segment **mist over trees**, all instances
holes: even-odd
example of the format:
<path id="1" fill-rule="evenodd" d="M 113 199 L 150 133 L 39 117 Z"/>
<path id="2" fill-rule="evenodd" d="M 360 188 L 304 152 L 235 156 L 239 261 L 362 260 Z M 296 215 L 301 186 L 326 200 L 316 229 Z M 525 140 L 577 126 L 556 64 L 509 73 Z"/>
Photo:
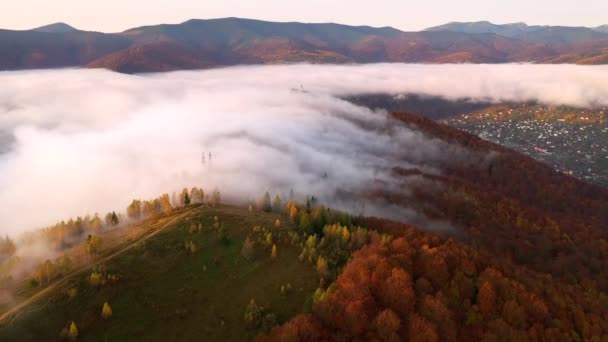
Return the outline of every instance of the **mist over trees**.
<path id="1" fill-rule="evenodd" d="M 149 200 L 134 199 L 125 209 L 125 215 L 116 211 L 107 212 L 103 220 L 97 213 L 60 222 L 52 226 L 22 234 L 16 242 L 8 236 L 0 239 L 0 281 L 0 285 L 7 286 L 19 280 L 12 276 L 12 270 L 18 270 L 23 257 L 28 258 L 28 263 L 34 262 L 38 257 L 25 255 L 18 257 L 19 249 L 38 248 L 45 255 L 31 271 L 24 273 L 31 276 L 30 286 L 34 287 L 43 286 L 70 273 L 74 268 L 89 258 L 95 259 L 101 256 L 105 247 L 104 235 L 111 230 L 123 227 L 153 217 L 169 214 L 176 208 L 171 202 L 170 196 L 166 193 L 157 198 Z M 215 206 L 219 205 L 220 198 L 218 190 L 213 198 L 205 198 L 204 191 L 200 188 L 194 187 L 190 190 L 184 189 L 180 195 L 183 206 L 193 204 Z M 91 280 L 98 284 L 113 279 L 114 275 L 107 275 L 97 272 L 93 272 Z M 192 243 L 187 247 L 191 252 L 196 252 L 196 246 Z M 20 270 L 20 277 L 25 276 Z"/>

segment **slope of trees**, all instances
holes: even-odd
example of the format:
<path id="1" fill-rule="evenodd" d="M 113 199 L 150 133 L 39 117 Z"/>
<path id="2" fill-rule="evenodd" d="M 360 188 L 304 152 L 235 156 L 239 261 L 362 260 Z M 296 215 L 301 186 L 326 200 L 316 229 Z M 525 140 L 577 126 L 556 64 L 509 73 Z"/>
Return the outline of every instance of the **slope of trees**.
<path id="1" fill-rule="evenodd" d="M 380 200 L 424 213 L 429 218 L 450 223 L 452 229 L 439 235 L 406 225 L 375 218 L 356 218 L 350 224 L 366 227 L 368 231 L 393 236 L 385 239 L 372 239 L 348 259 L 346 266 L 338 271 L 334 281 L 321 287 L 313 297 L 314 302 L 312 314 L 301 315 L 274 329 L 267 335 L 259 335 L 258 340 L 371 340 L 452 341 L 456 340 L 517 341 L 608 341 L 608 191 L 554 171 L 548 166 L 460 131 L 445 127 L 415 115 L 395 114 L 396 118 L 432 136 L 464 147 L 471 152 L 463 158 L 447 159 L 436 166 L 443 172 L 431 175 L 415 169 L 392 169 L 396 178 L 407 182 L 410 192 L 400 192 L 398 187 L 375 189 L 366 194 L 364 200 Z M 299 224 L 300 230 L 313 237 L 305 246 L 316 253 L 324 226 L 315 224 L 322 215 L 313 216 L 314 210 L 288 207 L 288 215 Z M 317 257 L 316 266 L 320 274 L 328 273 L 330 262 L 324 257 Z M 433 228 L 422 223 L 420 228 Z M 416 182 L 407 181 L 414 175 Z"/>
<path id="2" fill-rule="evenodd" d="M 570 284 L 552 279 L 550 275 L 512 266 L 464 244 L 407 226 L 383 220 L 369 220 L 370 228 L 397 227 L 400 233 L 393 241 L 381 240 L 372 242 L 353 254 L 352 259 L 337 279 L 315 303 L 312 314 L 302 315 L 283 325 L 272 330 L 269 335 L 260 335 L 258 340 L 342 340 L 363 339 L 428 341 L 451 340 L 602 340 L 608 338 L 608 297 L 605 293 L 589 288 L 589 283 Z"/>

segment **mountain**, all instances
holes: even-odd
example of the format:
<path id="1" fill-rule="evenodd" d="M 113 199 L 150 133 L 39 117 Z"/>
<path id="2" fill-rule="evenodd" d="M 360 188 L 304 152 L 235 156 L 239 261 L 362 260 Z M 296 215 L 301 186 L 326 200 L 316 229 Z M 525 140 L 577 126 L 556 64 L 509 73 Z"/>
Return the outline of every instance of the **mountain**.
<path id="1" fill-rule="evenodd" d="M 486 21 L 482 21 L 478 22 L 453 22 L 446 24 L 425 29 L 425 31 L 446 31 L 468 33 L 473 34 L 488 33 L 492 33 L 503 36 L 514 38 L 522 34 L 522 33 L 534 31 L 545 27 L 547 26 L 529 26 L 524 23 L 515 23 L 499 25 Z"/>
<path id="2" fill-rule="evenodd" d="M 63 33 L 80 31 L 75 28 L 67 24 L 63 23 L 59 22 L 61 23 L 56 23 L 32 29 L 32 31 L 42 32 L 53 33 Z"/>
<path id="3" fill-rule="evenodd" d="M 601 64 L 607 63 L 608 34 L 587 28 L 531 26 L 522 23 L 503 25 L 495 25 L 488 22 L 470 23 L 453 23 L 419 32 L 404 32 L 388 27 L 379 28 L 333 24 L 279 23 L 237 18 L 190 20 L 180 24 L 146 26 L 112 34 L 78 31 L 64 24 L 56 24 L 28 31 L 0 30 L 0 50 L 5 51 L 0 57 L 0 70 L 12 70 L 74 66 L 104 68 L 129 73 L 167 71 L 247 64 L 305 63 L 366 63 L 389 62 L 426 63 L 496 63 L 519 62 Z"/>
<path id="4" fill-rule="evenodd" d="M 604 25 L 600 26 L 593 29 L 599 32 L 606 33 L 608 33 L 608 25 Z"/>
<path id="5" fill-rule="evenodd" d="M 581 27 L 569 27 L 553 26 L 530 31 L 524 32 L 516 36 L 517 38 L 529 43 L 536 44 L 545 44 L 553 46 L 561 46 L 578 43 L 604 39 L 608 38 L 607 34 L 593 30 L 593 29 Z"/>
<path id="6" fill-rule="evenodd" d="M 157 199 L 139 204 L 153 212 L 120 227 L 92 226 L 85 221 L 66 221 L 39 233 L 40 238 L 59 249 L 55 260 L 42 261 L 33 274 L 23 279 L 0 277 L 0 340 L 41 341 L 61 339 L 104 340 L 198 340 L 203 333 L 207 340 L 314 341 L 343 340 L 474 340 L 604 340 L 608 335 L 606 311 L 608 284 L 608 191 L 557 172 L 545 164 L 472 135 L 413 114 L 393 112 L 394 126 L 404 125 L 430 137 L 459 146 L 469 152 L 468 158 L 442 162 L 440 174 L 393 166 L 393 174 L 403 181 L 403 187 L 373 187 L 361 194 L 349 194 L 363 201 L 381 200 L 396 210 L 423 212 L 430 220 L 411 224 L 374 217 L 351 216 L 313 202 L 270 206 L 227 205 L 190 192 L 193 202 L 154 212 Z M 22 260 L 13 255 L 0 273 L 19 267 Z M 16 254 L 10 241 L 1 240 L 0 254 Z"/>
<path id="7" fill-rule="evenodd" d="M 83 66 L 96 59 L 116 51 L 127 48 L 131 45 L 130 41 L 120 36 L 100 33 L 79 31 L 60 33 L 54 33 L 34 31 L 18 31 L 0 30 L 0 70 L 13 70 Z"/>
<path id="8" fill-rule="evenodd" d="M 493 33 L 497 35 L 518 39 L 527 43 L 538 44 L 545 44 L 550 46 L 576 43 L 608 38 L 608 29 L 604 26 L 596 28 L 553 26 L 530 26 L 524 23 L 516 23 L 500 25 L 494 24 L 487 21 L 479 22 L 455 22 L 429 28 L 425 30 L 434 32 L 441 31 L 459 32 L 464 33 L 474 34 Z"/>

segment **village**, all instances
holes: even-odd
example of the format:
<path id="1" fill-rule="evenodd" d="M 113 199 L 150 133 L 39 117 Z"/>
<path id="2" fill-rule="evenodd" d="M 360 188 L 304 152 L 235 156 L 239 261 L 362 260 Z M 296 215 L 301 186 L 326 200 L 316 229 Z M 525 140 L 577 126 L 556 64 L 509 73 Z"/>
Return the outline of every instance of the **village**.
<path id="1" fill-rule="evenodd" d="M 507 108 L 503 106 L 493 111 L 488 110 L 458 117 L 445 121 L 450 125 L 477 135 L 483 139 L 508 147 L 550 164 L 558 171 L 569 174 L 588 182 L 608 187 L 608 125 L 606 121 L 607 109 L 587 110 L 580 109 L 578 112 L 571 108 L 563 107 L 522 106 L 514 108 Z"/>

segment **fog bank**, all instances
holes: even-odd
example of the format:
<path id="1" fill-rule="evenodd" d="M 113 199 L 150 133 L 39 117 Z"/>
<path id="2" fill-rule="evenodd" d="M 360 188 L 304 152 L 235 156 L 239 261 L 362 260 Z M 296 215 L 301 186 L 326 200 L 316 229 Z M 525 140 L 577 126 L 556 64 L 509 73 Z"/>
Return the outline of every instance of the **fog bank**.
<path id="1" fill-rule="evenodd" d="M 495 102 L 529 101 L 580 106 L 608 105 L 608 66 L 595 67 L 536 65 L 419 65 L 380 64 L 359 66 L 317 66 L 307 65 L 239 67 L 213 70 L 129 76 L 100 70 L 66 70 L 11 72 L 0 73 L 0 179 L 0 235 L 48 225 L 59 220 L 84 214 L 124 209 L 132 198 L 150 198 L 185 187 L 200 186 L 209 191 L 216 187 L 227 196 L 249 198 L 267 191 L 284 195 L 291 189 L 298 195 L 315 195 L 328 202 L 338 190 L 362 191 L 373 182 L 393 183 L 389 169 L 396 166 L 407 168 L 416 167 L 431 173 L 439 173 L 438 163 L 467 153 L 457 146 L 450 146 L 412 130 L 394 124 L 386 113 L 357 106 L 340 99 L 344 96 L 371 93 L 416 93 L 455 99 L 465 98 Z M 204 165 L 201 159 L 203 152 L 206 156 Z"/>

